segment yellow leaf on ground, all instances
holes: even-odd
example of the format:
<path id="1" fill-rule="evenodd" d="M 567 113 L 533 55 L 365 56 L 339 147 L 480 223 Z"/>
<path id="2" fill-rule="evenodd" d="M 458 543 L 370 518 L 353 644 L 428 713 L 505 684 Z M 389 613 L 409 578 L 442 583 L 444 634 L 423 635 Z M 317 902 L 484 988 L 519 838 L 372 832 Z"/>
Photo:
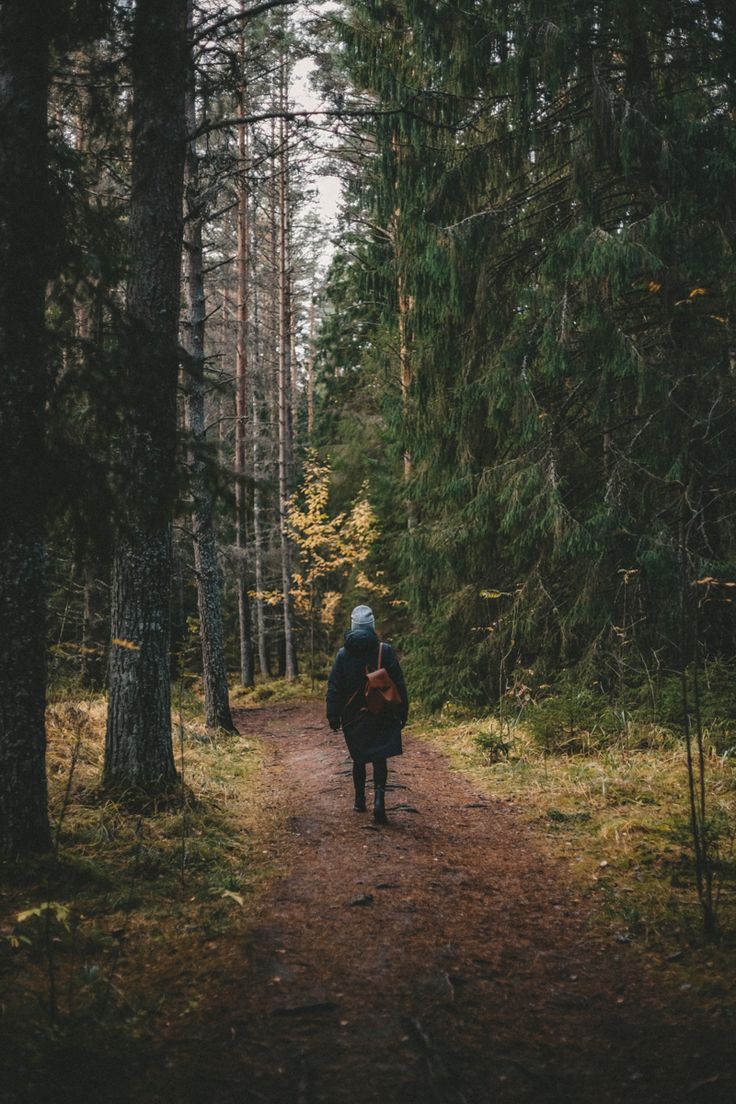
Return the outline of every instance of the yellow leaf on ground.
<path id="1" fill-rule="evenodd" d="M 227 890 L 224 890 L 221 896 L 224 898 L 228 898 L 233 900 L 242 907 L 245 902 L 243 896 L 233 891 Z"/>

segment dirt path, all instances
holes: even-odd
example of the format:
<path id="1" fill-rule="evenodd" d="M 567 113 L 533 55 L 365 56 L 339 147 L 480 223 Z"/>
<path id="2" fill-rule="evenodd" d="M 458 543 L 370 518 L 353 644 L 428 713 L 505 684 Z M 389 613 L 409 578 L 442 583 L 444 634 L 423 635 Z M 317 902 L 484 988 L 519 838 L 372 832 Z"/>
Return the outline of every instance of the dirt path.
<path id="1" fill-rule="evenodd" d="M 508 1101 L 561 1102 L 723 1102 L 736 1100 L 732 1026 L 678 1008 L 687 995 L 672 991 L 637 951 L 592 933 L 561 865 L 553 863 L 508 809 L 481 796 L 429 746 L 407 740 L 407 755 L 390 763 L 389 827 L 375 829 L 369 814 L 353 813 L 351 783 L 342 738 L 326 730 L 318 704 L 243 711 L 236 717 L 240 731 L 264 737 L 272 751 L 273 800 L 294 809 L 289 873 L 273 885 L 245 945 L 230 947 L 188 1037 L 168 1044 L 165 1059 L 169 1089 L 156 1097 L 164 1101 L 362 1104 L 503 1104 Z"/>

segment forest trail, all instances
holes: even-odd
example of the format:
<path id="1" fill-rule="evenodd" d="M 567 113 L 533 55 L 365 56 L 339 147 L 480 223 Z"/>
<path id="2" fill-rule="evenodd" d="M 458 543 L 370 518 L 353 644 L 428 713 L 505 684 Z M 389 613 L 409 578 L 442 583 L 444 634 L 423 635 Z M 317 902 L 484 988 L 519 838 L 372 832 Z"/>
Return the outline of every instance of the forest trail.
<path id="1" fill-rule="evenodd" d="M 287 873 L 268 888 L 246 942 L 226 941 L 212 961 L 204 960 L 199 1007 L 190 1032 L 166 1039 L 141 1099 L 282 1104 L 489 1104 L 493 1102 L 724 1102 L 736 1099 L 732 1026 L 686 1007 L 687 995 L 671 989 L 661 971 L 634 947 L 623 946 L 590 927 L 563 865 L 550 859 L 508 806 L 482 796 L 433 749 L 408 735 L 403 758 L 390 761 L 387 827 L 373 827 L 371 815 L 353 813 L 351 780 L 342 737 L 327 730 L 319 703 L 240 711 L 235 717 L 240 732 L 264 738 L 271 756 L 272 799 L 293 811 Z"/>

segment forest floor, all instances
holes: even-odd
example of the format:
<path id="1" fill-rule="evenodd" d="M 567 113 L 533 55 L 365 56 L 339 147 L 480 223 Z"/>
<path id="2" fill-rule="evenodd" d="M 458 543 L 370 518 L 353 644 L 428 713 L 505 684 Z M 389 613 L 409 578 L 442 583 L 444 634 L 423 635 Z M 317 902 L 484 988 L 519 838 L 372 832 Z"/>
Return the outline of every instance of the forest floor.
<path id="1" fill-rule="evenodd" d="M 353 813 L 351 781 L 342 738 L 326 731 L 321 704 L 242 711 L 236 719 L 241 732 L 264 739 L 270 752 L 271 800 L 290 811 L 290 840 L 285 871 L 267 891 L 245 940 L 215 950 L 197 1015 L 189 1018 L 185 1038 L 174 1024 L 148 1077 L 150 1099 L 239 1101 L 416 1104 L 486 1104 L 491 1101 L 732 1101 L 736 1096 L 733 1023 L 715 1022 L 635 947 L 618 944 L 591 923 L 563 863 L 549 857 L 507 804 L 480 794 L 436 749 L 408 737 L 405 757 L 391 762 L 388 827 L 374 827 L 370 814 Z"/>
<path id="2" fill-rule="evenodd" d="M 353 813 L 350 771 L 342 737 L 326 730 L 321 703 L 278 703 L 239 711 L 235 719 L 246 746 L 261 748 L 256 802 L 272 818 L 273 868 L 258 884 L 240 925 L 214 927 L 192 922 L 186 949 L 172 938 L 172 955 L 164 970 L 149 953 L 133 972 L 139 985 L 159 988 L 163 1007 L 145 1041 L 86 1084 L 90 1101 L 136 1100 L 137 1104 L 317 1104 L 503 1104 L 507 1102 L 732 1102 L 736 1097 L 733 1019 L 704 1006 L 661 957 L 617 940 L 598 923 L 570 868 L 506 800 L 491 797 L 430 743 L 407 734 L 404 757 L 390 761 L 387 826 L 375 826 L 370 815 Z M 67 1074 L 33 1099 L 79 1101 L 88 1097 Z M 224 888 L 217 898 L 243 899 Z"/>

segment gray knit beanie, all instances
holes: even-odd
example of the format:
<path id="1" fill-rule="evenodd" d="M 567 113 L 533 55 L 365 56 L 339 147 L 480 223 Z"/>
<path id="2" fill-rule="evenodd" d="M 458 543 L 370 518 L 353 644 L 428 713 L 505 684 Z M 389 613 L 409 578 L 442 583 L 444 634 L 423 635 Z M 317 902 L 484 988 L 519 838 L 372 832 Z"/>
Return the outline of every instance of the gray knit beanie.
<path id="1" fill-rule="evenodd" d="M 351 614 L 351 630 L 366 629 L 375 630 L 375 619 L 372 611 L 370 607 L 366 605 L 359 605 L 354 608 Z"/>

